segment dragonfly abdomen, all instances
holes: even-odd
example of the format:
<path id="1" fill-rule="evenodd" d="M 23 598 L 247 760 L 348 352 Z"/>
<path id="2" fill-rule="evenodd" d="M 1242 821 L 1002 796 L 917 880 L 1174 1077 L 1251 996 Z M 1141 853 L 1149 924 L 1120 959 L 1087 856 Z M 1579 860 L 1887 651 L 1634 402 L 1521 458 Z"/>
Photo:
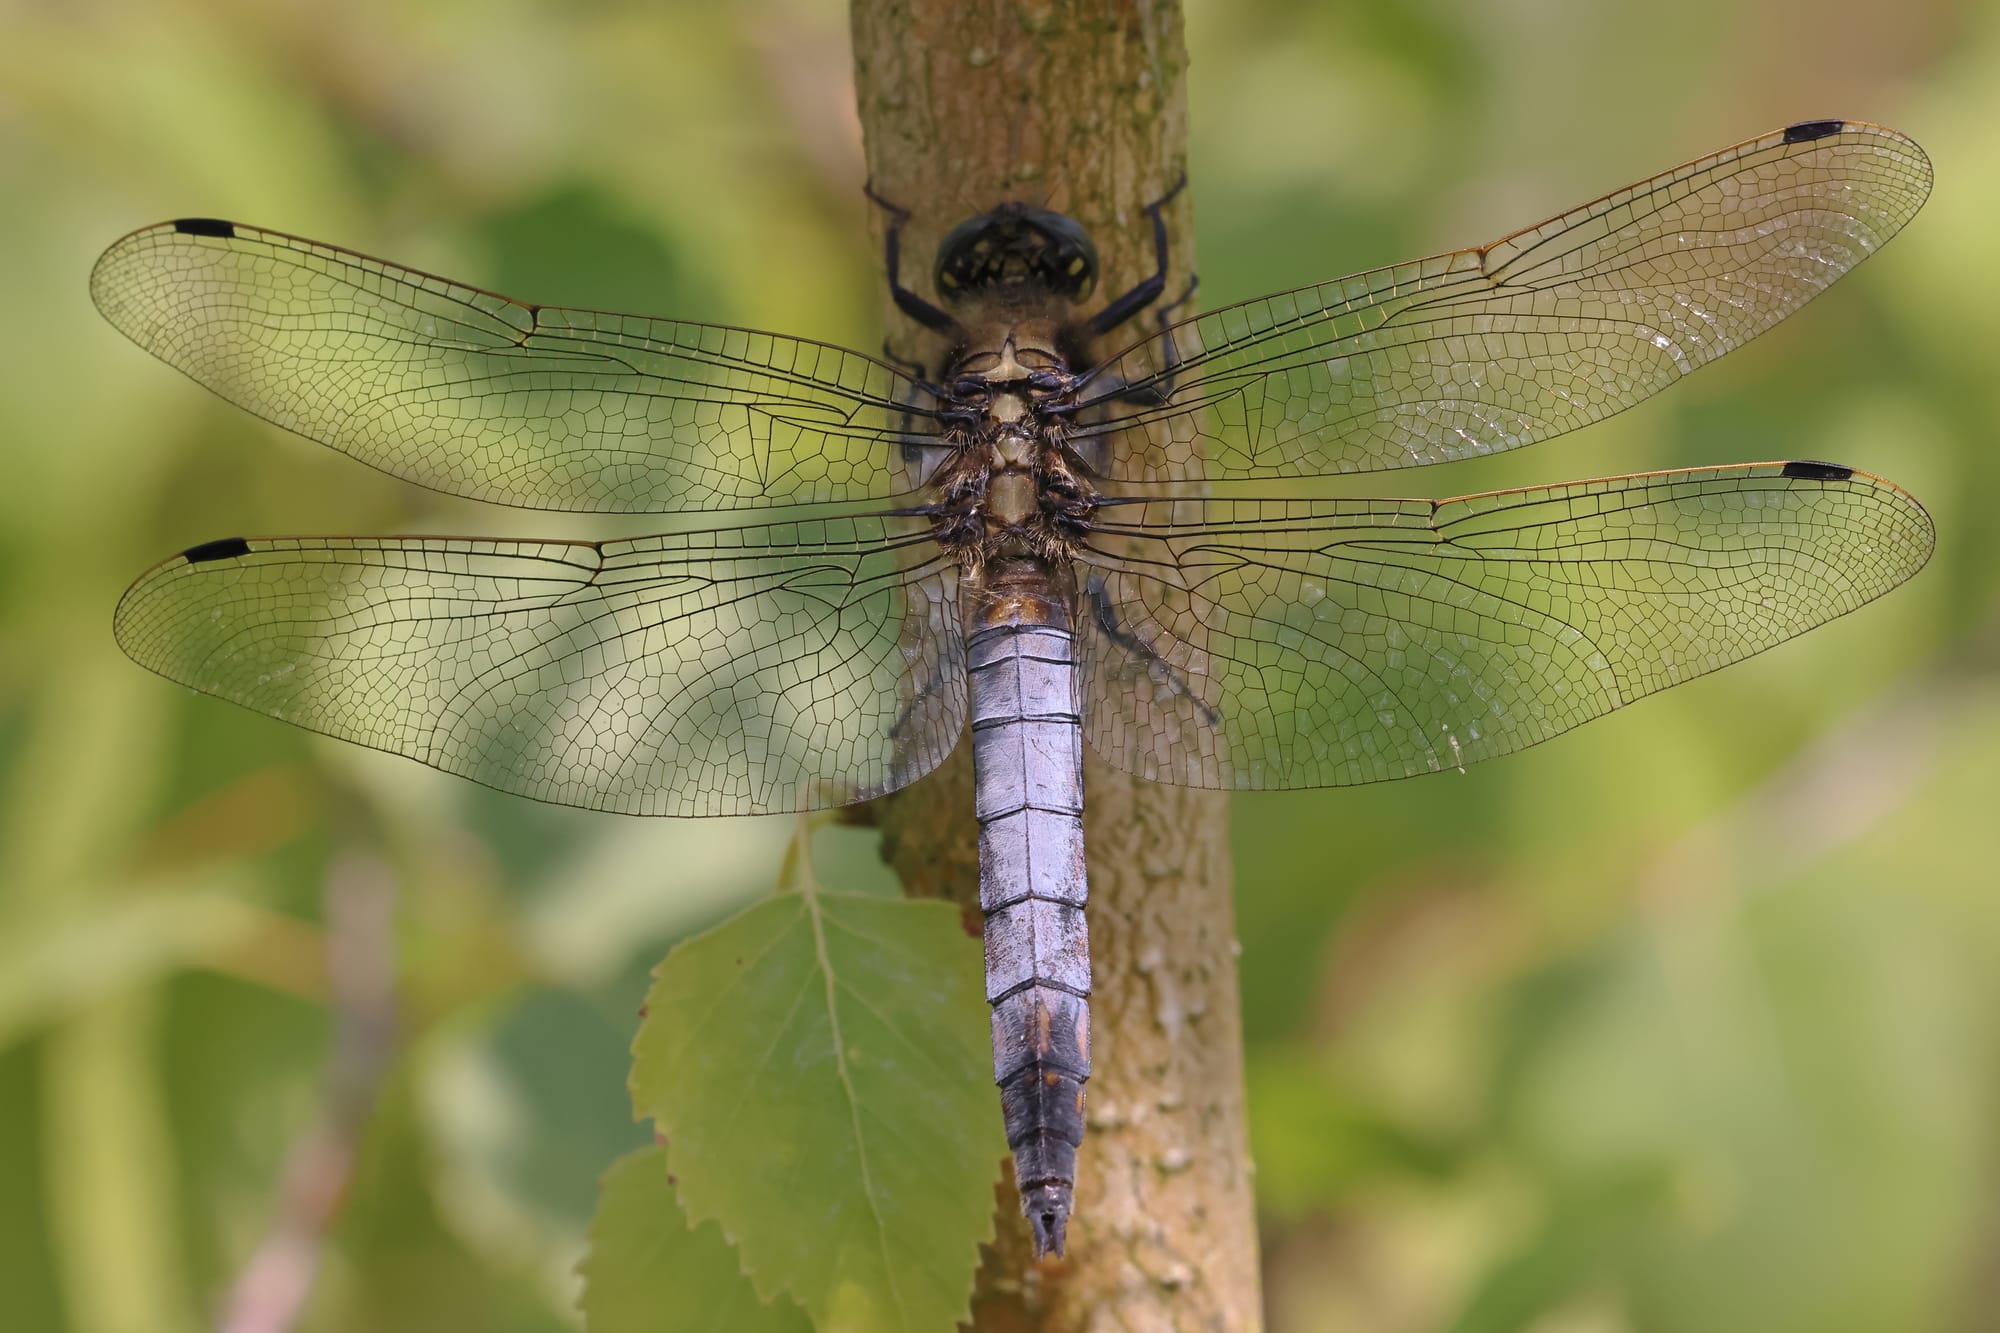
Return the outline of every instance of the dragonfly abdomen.
<path id="1" fill-rule="evenodd" d="M 994 1067 L 1017 1178 L 1038 1255 L 1061 1252 L 1072 1203 L 1076 1154 L 1084 1132 L 1084 1085 L 1089 1076 L 1089 954 L 1084 912 L 1087 893 L 1082 822 L 1082 730 L 1075 697 L 1073 639 L 1067 625 L 1029 622 L 1040 617 L 1015 613 L 977 630 L 967 642 L 988 998 L 993 1007 Z"/>

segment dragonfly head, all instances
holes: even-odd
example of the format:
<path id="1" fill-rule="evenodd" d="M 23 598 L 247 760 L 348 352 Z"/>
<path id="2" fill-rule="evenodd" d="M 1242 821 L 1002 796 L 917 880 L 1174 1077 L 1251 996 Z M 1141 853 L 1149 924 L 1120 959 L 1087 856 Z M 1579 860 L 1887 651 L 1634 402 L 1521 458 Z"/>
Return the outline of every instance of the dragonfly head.
<path id="1" fill-rule="evenodd" d="M 957 225 L 939 246 L 934 275 L 937 291 L 948 304 L 956 304 L 997 289 L 1036 289 L 1077 302 L 1087 297 L 1097 281 L 1098 255 L 1083 225 L 1065 215 L 1012 201 Z"/>

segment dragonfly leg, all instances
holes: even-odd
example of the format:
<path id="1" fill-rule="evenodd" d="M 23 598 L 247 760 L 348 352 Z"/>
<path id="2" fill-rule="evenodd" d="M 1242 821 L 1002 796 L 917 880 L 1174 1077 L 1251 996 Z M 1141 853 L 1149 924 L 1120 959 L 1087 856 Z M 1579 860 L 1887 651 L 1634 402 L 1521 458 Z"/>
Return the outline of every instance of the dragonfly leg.
<path id="1" fill-rule="evenodd" d="M 1141 636 L 1123 626 L 1101 575 L 1092 575 L 1085 582 L 1085 596 L 1092 619 L 1105 637 L 1145 663 L 1149 675 L 1165 684 L 1171 693 L 1186 697 L 1199 712 L 1204 721 L 1211 726 L 1220 724 L 1220 715 L 1194 692 L 1186 678 L 1168 662 Z"/>
<path id="2" fill-rule="evenodd" d="M 934 411 L 918 409 L 915 393 L 901 399 L 902 408 L 899 417 L 901 455 L 904 465 L 916 469 L 916 482 L 926 484 L 947 451 L 940 449 L 935 431 L 918 430 L 917 418 L 921 415 L 935 422 L 938 416 Z M 889 339 L 885 338 L 881 347 L 883 359 L 908 375 L 914 389 L 927 394 L 940 403 L 948 401 L 944 391 L 924 378 L 926 369 L 920 361 L 903 359 L 896 354 Z"/>
<path id="3" fill-rule="evenodd" d="M 1164 208 L 1187 186 L 1184 173 L 1166 193 L 1146 207 L 1145 211 L 1152 221 L 1156 255 L 1156 271 L 1110 303 L 1088 322 L 1087 329 L 1092 336 L 1101 336 L 1120 326 L 1158 299 L 1165 290 L 1170 258 Z"/>
<path id="4" fill-rule="evenodd" d="M 901 231 L 912 216 L 909 211 L 893 203 L 875 191 L 872 180 L 864 184 L 864 194 L 887 213 L 889 220 L 885 233 L 885 266 L 893 301 L 903 313 L 928 329 L 948 337 L 958 334 L 961 328 L 953 316 L 901 285 L 899 276 Z"/>
<path id="5" fill-rule="evenodd" d="M 891 743 L 901 749 L 913 741 L 921 743 L 924 737 L 919 728 L 928 721 L 939 692 L 947 683 L 945 664 L 941 660 L 933 663 L 928 677 L 914 690 L 911 698 L 902 707 L 888 734 Z"/>
<path id="6" fill-rule="evenodd" d="M 903 358 L 896 353 L 889 338 L 885 337 L 881 347 L 883 358 L 906 374 L 920 387 L 930 391 L 936 396 L 942 397 L 942 392 L 927 382 L 927 368 L 921 361 Z"/>
<path id="7" fill-rule="evenodd" d="M 1192 299 L 1198 288 L 1198 275 L 1191 275 L 1188 284 L 1179 297 L 1155 313 L 1159 329 L 1157 340 L 1161 347 L 1161 366 L 1160 371 L 1134 383 L 1104 366 L 1094 370 L 1085 378 L 1103 387 L 1089 399 L 1089 403 L 1100 403 L 1113 400 L 1142 406 L 1161 406 L 1170 401 L 1177 384 L 1177 370 L 1182 361 L 1173 330 L 1175 313 Z M 1073 410 L 1087 404 L 1073 403 L 1055 410 Z"/>
<path id="8" fill-rule="evenodd" d="M 1190 301 L 1198 288 L 1198 275 L 1190 275 L 1188 285 L 1177 299 L 1157 312 L 1156 317 L 1160 331 L 1158 339 L 1161 349 L 1161 368 L 1158 375 L 1146 381 L 1143 387 L 1131 387 L 1113 394 L 1122 401 L 1146 405 L 1162 405 L 1170 400 L 1176 388 L 1178 368 L 1181 360 L 1176 339 L 1173 335 L 1174 313 Z"/>

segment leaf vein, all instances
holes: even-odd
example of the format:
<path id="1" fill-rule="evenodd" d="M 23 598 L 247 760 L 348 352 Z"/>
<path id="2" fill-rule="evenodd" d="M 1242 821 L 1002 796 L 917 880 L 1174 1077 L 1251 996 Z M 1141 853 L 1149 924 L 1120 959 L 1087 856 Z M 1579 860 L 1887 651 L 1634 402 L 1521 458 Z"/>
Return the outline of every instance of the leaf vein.
<path id="1" fill-rule="evenodd" d="M 861 1105 L 850 1075 L 839 1020 L 836 982 L 826 943 L 824 924 L 817 892 L 810 889 L 802 894 L 808 910 L 818 961 L 822 972 L 837 1073 L 849 1105 L 850 1119 L 864 1192 L 875 1227 L 886 1282 L 903 1326 L 908 1326 L 908 1314 L 889 1254 L 887 1232 L 879 1208 L 861 1122 Z"/>

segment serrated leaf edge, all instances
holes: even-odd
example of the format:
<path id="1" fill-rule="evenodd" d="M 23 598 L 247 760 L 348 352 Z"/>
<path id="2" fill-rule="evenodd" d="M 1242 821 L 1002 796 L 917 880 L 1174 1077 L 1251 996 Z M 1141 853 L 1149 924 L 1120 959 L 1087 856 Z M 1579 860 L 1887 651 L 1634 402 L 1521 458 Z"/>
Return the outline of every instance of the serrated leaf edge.
<path id="1" fill-rule="evenodd" d="M 763 1306 L 774 1309 L 780 1302 L 796 1311 L 809 1323 L 814 1323 L 809 1312 L 784 1288 L 767 1295 L 759 1291 L 755 1280 L 743 1265 L 740 1247 L 716 1217 L 696 1219 L 680 1193 L 677 1178 L 668 1168 L 669 1147 L 665 1142 L 657 1141 L 620 1154 L 598 1176 L 596 1184 L 600 1207 L 606 1184 L 627 1162 L 655 1152 L 659 1153 L 661 1169 L 673 1194 L 676 1207 L 689 1235 L 695 1234 L 704 1226 L 715 1225 L 726 1247 L 738 1255 L 737 1276 L 748 1285 L 752 1296 Z M 591 1263 L 598 1255 L 596 1246 L 600 1233 L 600 1219 L 594 1206 L 592 1220 L 585 1230 L 585 1250 L 571 1267 L 571 1273 L 578 1280 L 574 1311 L 588 1320 L 589 1312 L 585 1305 L 589 1292 Z"/>
<path id="2" fill-rule="evenodd" d="M 830 891 L 809 878 L 752 902 L 703 931 L 679 940 L 652 969 L 650 991 L 677 953 L 775 902 L 795 897 L 805 904 L 814 939 L 815 961 L 825 985 L 837 1070 L 850 1113 L 850 1123 L 889 1292 L 906 1327 L 909 1316 L 888 1249 L 886 1224 L 882 1221 L 860 1121 L 860 1100 L 852 1084 L 838 1021 L 837 982 L 828 956 L 820 899 L 828 898 L 868 905 L 886 901 L 873 895 Z M 817 1326 L 791 1281 L 752 1268 L 737 1238 L 727 1229 L 720 1214 L 699 1212 L 683 1192 L 678 1173 L 668 1170 L 676 1202 L 690 1230 L 712 1222 L 721 1229 L 723 1238 L 737 1257 L 737 1271 L 766 1306 L 782 1299 L 797 1307 Z M 844 926 L 855 938 L 905 957 L 913 956 L 902 944 Z M 627 1075 L 628 1092 L 636 1093 L 637 1048 L 646 1023 L 643 1019 L 632 1040 L 633 1067 Z M 989 1211 L 982 1234 L 974 1238 L 976 1272 L 978 1249 L 992 1241 L 997 1231 Z M 778 930 L 750 959 L 759 960 L 779 945 L 791 926 Z M 673 1136 L 662 1129 L 660 1140 L 670 1169 L 675 1149 Z M 968 1284 L 957 1315 L 960 1322 L 970 1317 L 972 1288 Z M 652 1112 L 641 1107 L 634 1096 L 634 1120 L 661 1123 Z M 727 1001 L 719 995 L 704 1014 L 712 1014 Z M 778 1026 L 780 1035 L 790 1025 L 791 1014 Z M 919 900 L 905 898 L 899 900 L 914 906 Z M 691 1032 L 700 1024 L 687 1024 Z"/>

